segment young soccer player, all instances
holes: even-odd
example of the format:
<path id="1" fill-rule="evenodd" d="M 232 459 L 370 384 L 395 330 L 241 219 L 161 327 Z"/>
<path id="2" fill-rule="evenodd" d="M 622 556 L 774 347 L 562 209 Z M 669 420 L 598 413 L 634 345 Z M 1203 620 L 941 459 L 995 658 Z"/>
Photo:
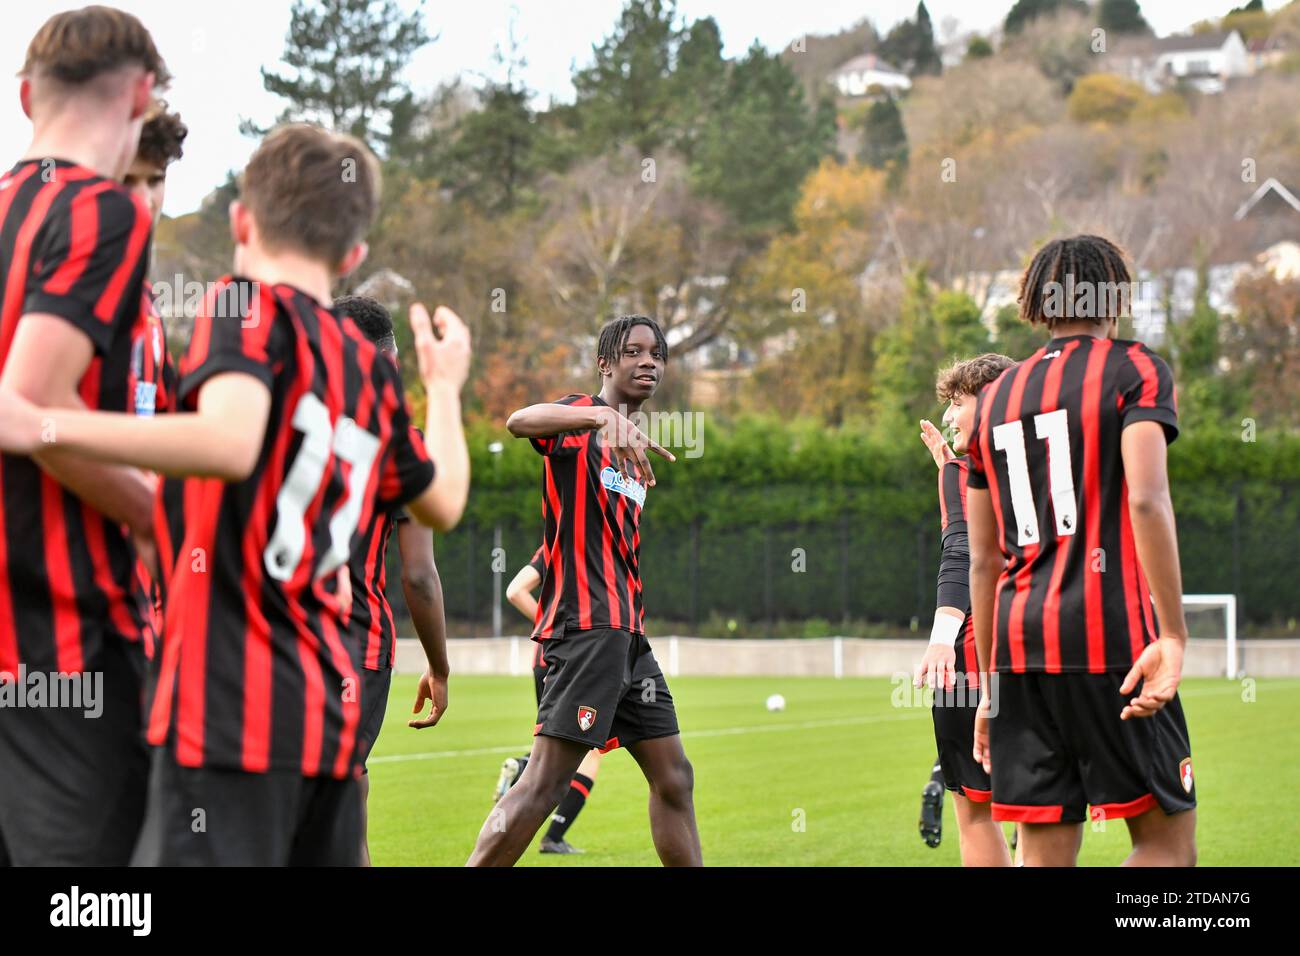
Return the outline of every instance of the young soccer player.
<path id="1" fill-rule="evenodd" d="M 1124 819 L 1134 846 L 1127 865 L 1192 865 L 1195 860 L 1195 795 L 1189 739 L 1178 689 L 1187 634 L 1181 603 L 1181 578 L 1166 466 L 1166 447 L 1178 434 L 1174 386 L 1167 363 L 1143 344 L 1115 338 L 1131 278 L 1120 249 L 1102 237 L 1082 235 L 1050 242 L 1037 253 L 1021 280 L 1021 318 L 1048 327 L 1051 341 L 981 392 L 970 437 L 968 493 L 972 614 L 981 669 L 992 671 L 975 732 L 975 755 L 992 777 L 994 819 L 1019 821 L 1024 865 L 1074 865 L 1087 804 L 1094 820 Z"/>
<path id="2" fill-rule="evenodd" d="M 364 236 L 378 208 L 379 166 L 363 143 L 298 123 L 272 131 L 250 158 L 231 217 L 236 273 L 209 292 L 182 367 L 178 398 L 187 413 L 152 417 L 38 408 L 0 389 L 0 448 L 29 455 L 51 441 L 70 453 L 135 464 L 169 476 L 161 493 L 160 553 L 166 592 L 164 640 L 148 724 L 148 740 L 155 745 L 148 814 L 136 860 L 161 864 L 354 865 L 359 862 L 359 682 L 349 651 L 335 585 L 357 533 L 375 510 L 405 506 L 420 523 L 449 529 L 463 512 L 468 484 L 468 463 L 458 398 L 469 364 L 468 332 L 455 313 L 440 308 L 432 324 L 422 308 L 411 309 L 420 368 L 428 396 L 427 433 L 439 475 L 411 423 L 397 371 L 356 328 L 329 307 L 331 282 L 355 268 L 365 256 Z"/>
<path id="3" fill-rule="evenodd" d="M 969 557 L 966 516 L 968 463 L 967 454 L 978 393 L 1014 362 L 1005 356 L 990 353 L 957 363 L 941 372 L 936 383 L 936 395 L 948 404 L 942 420 L 953 433 L 952 449 L 932 422 L 921 421 L 922 438 L 938 466 L 942 546 L 937 592 L 937 605 L 929 646 L 915 672 L 914 684 L 934 689 L 933 722 L 944 786 L 952 793 L 963 866 L 1007 866 L 1011 863 L 999 825 L 993 821 L 990 810 L 991 786 L 987 772 L 973 758 L 973 736 L 978 687 L 978 670 L 969 615 Z"/>
<path id="4" fill-rule="evenodd" d="M 136 584 L 132 535 L 150 541 L 154 480 L 140 470 L 92 461 L 43 444 L 30 456 L 0 455 L 0 719 L 0 856 L 20 865 L 123 865 L 129 860 L 144 811 L 148 761 L 141 739 L 141 644 L 151 613 Z M 33 125 L 33 138 L 20 160 L 0 178 L 0 381 L 6 393 L 51 407 L 130 411 L 133 343 L 143 334 L 141 298 L 149 256 L 151 215 L 120 183 L 136 153 L 143 122 L 169 74 L 147 30 L 134 16 L 110 8 L 94 6 L 51 16 L 31 41 L 21 70 L 20 103 Z M 67 687 L 71 681 L 98 699 L 83 706 L 11 706 L 36 675 Z"/>
<path id="5" fill-rule="evenodd" d="M 129 408 L 139 415 L 146 417 L 172 409 L 175 400 L 176 370 L 168 350 L 165 326 L 154 304 L 151 284 L 146 277 L 141 298 L 141 321 L 132 341 L 127 389 Z M 181 158 L 188 130 L 177 113 L 167 112 L 165 103 L 158 103 L 144 123 L 136 156 L 123 178 L 123 185 L 149 208 L 152 225 L 156 229 L 164 204 L 167 172 L 170 165 Z M 136 563 L 137 582 L 151 611 L 150 627 L 143 634 L 144 651 L 150 659 L 162 634 L 162 595 L 157 580 L 157 557 L 151 538 L 137 538 L 135 542 L 139 559 Z"/>
<path id="6" fill-rule="evenodd" d="M 419 729 L 436 725 L 446 711 L 449 668 L 442 586 L 434 559 L 432 535 L 428 529 L 414 524 L 404 512 L 374 511 L 349 562 L 352 598 L 348 615 L 348 632 L 358 643 L 363 674 L 361 723 L 358 730 L 362 751 L 362 865 L 371 865 L 367 838 L 369 778 L 365 764 L 381 730 L 389 696 L 396 646 L 396 628 L 387 596 L 386 556 L 395 530 L 401 562 L 401 586 L 416 634 L 426 655 L 427 668 L 420 682 L 414 713 L 421 714 L 425 700 L 432 702 L 430 716 L 409 720 L 409 726 Z M 334 310 L 351 318 L 386 360 L 398 368 L 398 355 L 391 317 L 386 307 L 371 297 L 352 295 L 335 299 Z"/>
<path id="7" fill-rule="evenodd" d="M 598 748 L 587 753 L 572 780 L 569 789 L 551 817 L 551 822 L 539 846 L 540 853 L 563 854 L 576 854 L 584 852 L 568 842 L 566 836 L 590 797 L 599 770 L 602 754 Z M 536 550 L 528 565 L 522 567 L 506 589 L 506 598 L 530 621 L 535 620 L 538 603 L 532 592 L 541 584 L 545 571 L 545 544 Z M 498 800 L 521 776 L 529 759 L 529 754 L 516 758 L 508 758 L 503 764 L 493 799 Z M 541 642 L 537 642 L 532 667 L 537 704 L 541 704 L 547 667 Z"/>
<path id="8" fill-rule="evenodd" d="M 511 865 L 519 858 L 545 819 L 562 800 L 588 750 L 627 747 L 649 781 L 651 833 L 659 856 L 664 865 L 701 865 L 701 853 L 693 806 L 693 771 L 682 748 L 673 700 L 644 634 L 639 559 L 639 517 L 654 479 L 647 452 L 675 459 L 628 421 L 653 395 L 665 371 L 669 349 L 658 324 L 646 316 L 625 316 L 608 323 L 599 334 L 597 362 L 603 385 L 597 395 L 570 395 L 555 403 L 530 406 L 512 413 L 506 425 L 515 437 L 528 437 L 544 459 L 542 480 L 546 567 L 532 638 L 542 644 L 548 668 L 537 720 L 532 756 L 520 780 L 496 805 L 481 829 L 469 865 Z"/>

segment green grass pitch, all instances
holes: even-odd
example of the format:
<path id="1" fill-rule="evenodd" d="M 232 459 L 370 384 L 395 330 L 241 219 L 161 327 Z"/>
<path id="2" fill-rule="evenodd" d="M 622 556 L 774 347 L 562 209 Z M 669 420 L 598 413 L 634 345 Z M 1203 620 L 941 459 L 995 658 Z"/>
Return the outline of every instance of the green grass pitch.
<path id="1" fill-rule="evenodd" d="M 935 750 L 928 710 L 891 705 L 897 689 L 888 679 L 770 678 L 697 678 L 672 679 L 686 750 L 696 771 L 696 807 L 706 865 L 958 865 L 957 837 L 950 802 L 945 805 L 943 843 L 932 851 L 917 834 L 919 799 Z M 534 714 L 531 677 L 452 677 L 449 713 L 437 727 L 417 732 L 404 726 L 414 697 L 414 676 L 395 677 L 386 722 L 371 762 L 370 845 L 375 865 L 461 865 L 491 807 L 491 791 L 503 758 L 527 751 Z M 1300 782 L 1294 747 L 1300 736 L 1300 680 L 1261 680 L 1253 685 L 1195 678 L 1181 687 L 1191 734 L 1199 801 L 1198 840 L 1201 865 L 1297 865 L 1300 861 L 1300 818 L 1290 806 Z M 592 798 L 568 838 L 588 852 L 579 857 L 540 856 L 533 845 L 520 865 L 643 866 L 658 864 L 649 836 L 644 778 L 626 751 L 606 755 Z M 1081 865 L 1117 865 L 1128 852 L 1127 829 L 1114 821 L 1101 833 L 1086 825 Z M 763 701 L 773 692 L 788 699 L 785 712 L 768 713 Z"/>

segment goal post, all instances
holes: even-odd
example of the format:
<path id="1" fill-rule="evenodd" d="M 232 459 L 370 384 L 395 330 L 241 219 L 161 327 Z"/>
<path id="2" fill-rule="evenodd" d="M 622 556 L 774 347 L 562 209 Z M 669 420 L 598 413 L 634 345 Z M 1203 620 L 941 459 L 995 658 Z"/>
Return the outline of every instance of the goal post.
<path id="1" fill-rule="evenodd" d="M 1225 643 L 1224 674 L 1229 679 L 1236 679 L 1240 674 L 1237 640 L 1237 598 L 1235 594 L 1184 594 L 1182 600 L 1184 611 L 1189 619 L 1189 639 L 1222 637 Z M 1212 626 L 1193 624 L 1193 620 L 1207 615 L 1216 622 Z"/>

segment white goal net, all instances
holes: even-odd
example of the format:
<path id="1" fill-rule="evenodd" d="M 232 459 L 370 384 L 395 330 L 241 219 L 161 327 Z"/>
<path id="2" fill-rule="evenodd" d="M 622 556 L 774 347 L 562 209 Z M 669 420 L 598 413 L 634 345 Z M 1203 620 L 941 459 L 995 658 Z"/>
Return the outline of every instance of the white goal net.
<path id="1" fill-rule="evenodd" d="M 1237 615 L 1237 602 L 1235 594 L 1185 594 L 1182 600 L 1190 641 L 1222 641 L 1224 648 L 1223 674 L 1231 680 L 1241 676 L 1240 660 L 1238 652 L 1236 627 Z"/>

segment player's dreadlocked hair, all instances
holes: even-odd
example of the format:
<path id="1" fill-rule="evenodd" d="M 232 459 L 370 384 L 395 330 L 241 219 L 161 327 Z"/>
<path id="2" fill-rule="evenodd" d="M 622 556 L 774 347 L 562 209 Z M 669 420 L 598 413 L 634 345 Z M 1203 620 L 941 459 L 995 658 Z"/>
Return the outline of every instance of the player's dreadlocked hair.
<path id="1" fill-rule="evenodd" d="M 621 316 L 607 323 L 602 329 L 599 336 L 597 356 L 612 365 L 616 364 L 633 328 L 639 325 L 649 326 L 655 337 L 656 346 L 661 352 L 666 363 L 669 358 L 669 350 L 664 334 L 656 321 L 648 316 L 635 314 Z"/>
<path id="2" fill-rule="evenodd" d="M 370 297 L 358 295 L 342 296 L 334 300 L 334 307 L 341 314 L 350 316 L 367 338 L 375 344 L 380 351 L 391 352 L 396 350 L 394 329 L 389 311 L 378 301 Z"/>
<path id="3" fill-rule="evenodd" d="M 1088 288 L 1096 290 L 1094 311 L 1085 317 L 1099 321 L 1119 318 L 1118 312 L 1127 305 L 1131 277 L 1121 249 L 1106 238 L 1093 235 L 1078 235 L 1070 238 L 1053 240 L 1039 250 L 1022 276 L 1019 293 L 1020 317 L 1031 324 L 1044 324 L 1051 330 L 1063 319 L 1076 317 L 1072 303 L 1066 301 L 1064 309 L 1046 308 L 1049 298 L 1061 302 L 1061 289 Z M 1113 293 L 1117 288 L 1122 296 L 1118 307 L 1112 307 Z"/>
<path id="4" fill-rule="evenodd" d="M 143 124 L 137 151 L 137 155 L 146 162 L 164 170 L 170 163 L 180 159 L 183 154 L 183 143 L 188 134 L 188 127 L 182 122 L 178 113 L 168 112 L 166 103 L 161 101 L 157 105 L 156 110 Z"/>

